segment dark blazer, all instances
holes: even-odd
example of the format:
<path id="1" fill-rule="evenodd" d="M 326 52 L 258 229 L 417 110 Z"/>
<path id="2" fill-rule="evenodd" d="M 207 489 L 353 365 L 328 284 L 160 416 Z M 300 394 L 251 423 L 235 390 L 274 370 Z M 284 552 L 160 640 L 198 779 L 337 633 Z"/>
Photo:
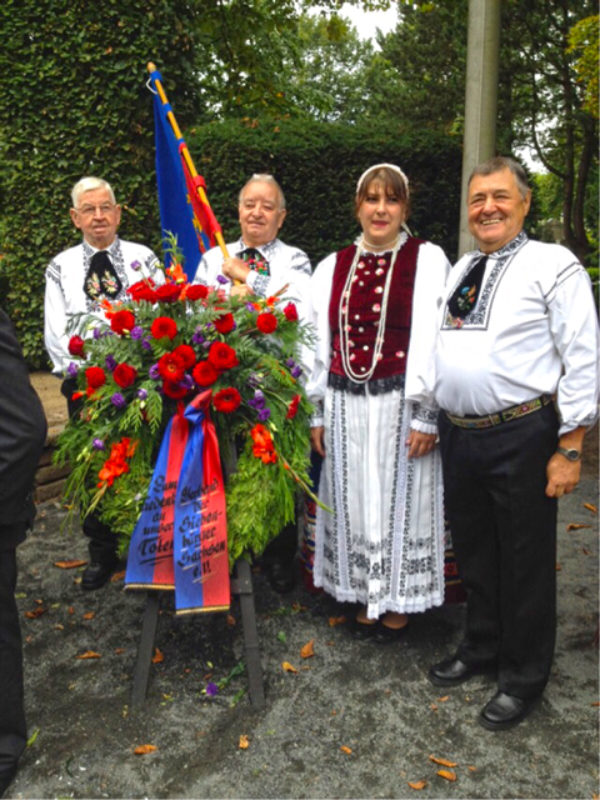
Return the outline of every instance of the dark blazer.
<path id="1" fill-rule="evenodd" d="M 46 436 L 47 426 L 44 411 L 38 396 L 31 385 L 27 368 L 11 320 L 0 307 L 0 548 L 4 549 L 15 546 L 23 539 L 26 527 L 30 525 L 35 515 L 32 493 L 35 474 Z"/>

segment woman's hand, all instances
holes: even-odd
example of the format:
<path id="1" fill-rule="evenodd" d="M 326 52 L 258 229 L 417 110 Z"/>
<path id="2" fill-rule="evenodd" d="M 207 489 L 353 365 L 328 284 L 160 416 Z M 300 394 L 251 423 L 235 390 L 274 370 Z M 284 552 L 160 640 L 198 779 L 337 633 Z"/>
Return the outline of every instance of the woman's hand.
<path id="1" fill-rule="evenodd" d="M 426 455 L 432 451 L 435 445 L 436 439 L 436 434 L 427 434 L 411 429 L 409 436 L 406 443 L 409 449 L 408 452 L 408 458 L 417 458 Z"/>
<path id="2" fill-rule="evenodd" d="M 318 453 L 321 457 L 325 457 L 324 434 L 324 426 L 318 426 L 314 427 L 311 427 L 310 434 L 311 445 L 313 450 Z"/>

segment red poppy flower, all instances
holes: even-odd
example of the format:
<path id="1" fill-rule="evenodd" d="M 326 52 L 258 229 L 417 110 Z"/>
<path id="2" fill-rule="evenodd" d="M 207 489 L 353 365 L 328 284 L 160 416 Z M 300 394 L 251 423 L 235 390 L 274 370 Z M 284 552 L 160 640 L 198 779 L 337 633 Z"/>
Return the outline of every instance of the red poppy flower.
<path id="1" fill-rule="evenodd" d="M 294 303 L 290 302 L 284 307 L 283 312 L 287 320 L 292 321 L 297 321 L 299 319 L 297 309 Z"/>
<path id="2" fill-rule="evenodd" d="M 166 317 L 158 317 L 152 322 L 151 329 L 151 334 L 156 339 L 166 337 L 172 340 L 177 333 L 177 324 L 172 318 Z"/>
<path id="3" fill-rule="evenodd" d="M 115 368 L 113 372 L 113 378 L 120 388 L 126 388 L 130 386 L 135 382 L 137 375 L 137 369 L 126 363 L 120 363 Z"/>
<path id="4" fill-rule="evenodd" d="M 208 359 L 218 371 L 222 371 L 230 369 L 234 367 L 239 363 L 237 357 L 235 350 L 228 345 L 222 342 L 213 342 L 210 347 L 208 353 Z"/>
<path id="5" fill-rule="evenodd" d="M 263 312 L 257 316 L 256 321 L 257 327 L 262 333 L 269 334 L 273 332 L 277 327 L 278 323 L 275 315 L 269 312 Z"/>
<path id="6" fill-rule="evenodd" d="M 173 353 L 182 359 L 184 366 L 186 370 L 190 369 L 196 362 L 196 356 L 194 351 L 191 345 L 183 344 L 178 346 L 174 349 Z"/>
<path id="7" fill-rule="evenodd" d="M 93 366 L 85 369 L 85 374 L 88 387 L 95 389 L 105 384 L 106 380 L 106 375 L 104 371 L 101 367 Z"/>
<path id="8" fill-rule="evenodd" d="M 168 381 L 165 380 L 162 385 L 163 393 L 167 396 L 173 399 L 181 399 L 189 392 L 189 388 L 179 383 Z"/>
<path id="9" fill-rule="evenodd" d="M 224 313 L 214 320 L 214 324 L 215 328 L 219 333 L 224 334 L 229 333 L 235 326 L 235 321 L 232 313 Z"/>
<path id="10" fill-rule="evenodd" d="M 156 283 L 151 279 L 146 279 L 137 282 L 128 288 L 127 291 L 133 301 L 138 302 L 143 300 L 154 303 L 157 299 L 155 289 Z"/>
<path id="11" fill-rule="evenodd" d="M 179 299 L 182 289 L 182 287 L 174 283 L 167 283 L 157 287 L 155 291 L 157 300 L 165 302 L 173 302 Z"/>
<path id="12" fill-rule="evenodd" d="M 122 335 L 126 332 L 130 332 L 135 325 L 135 316 L 130 310 L 122 310 L 114 313 L 111 318 L 110 322 L 111 328 L 117 334 Z"/>
<path id="13" fill-rule="evenodd" d="M 174 383 L 180 382 L 183 378 L 185 373 L 185 366 L 182 358 L 174 353 L 166 353 L 161 357 L 157 363 L 159 373 L 163 380 Z"/>
<path id="14" fill-rule="evenodd" d="M 214 395 L 213 404 L 216 410 L 225 413 L 232 413 L 241 405 L 241 397 L 239 391 L 233 387 L 229 387 L 221 390 Z"/>
<path id="15" fill-rule="evenodd" d="M 207 297 L 209 293 L 209 287 L 199 284 L 195 284 L 193 285 L 188 285 L 185 292 L 186 299 L 194 301 L 199 299 L 203 299 Z"/>
<path id="16" fill-rule="evenodd" d="M 192 372 L 192 376 L 197 385 L 203 387 L 210 386 L 216 381 L 219 376 L 219 373 L 212 363 L 208 359 L 197 363 Z"/>
<path id="17" fill-rule="evenodd" d="M 74 356 L 84 356 L 85 341 L 79 336 L 72 336 L 69 341 L 68 348 L 70 354 Z"/>

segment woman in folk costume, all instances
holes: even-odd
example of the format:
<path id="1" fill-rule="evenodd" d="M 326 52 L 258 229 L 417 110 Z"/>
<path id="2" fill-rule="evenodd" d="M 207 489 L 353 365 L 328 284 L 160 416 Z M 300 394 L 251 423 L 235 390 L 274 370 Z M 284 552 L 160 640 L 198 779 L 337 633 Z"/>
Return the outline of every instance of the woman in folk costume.
<path id="1" fill-rule="evenodd" d="M 311 279 L 311 312 L 318 336 L 307 391 L 316 408 L 311 435 L 312 446 L 323 458 L 318 497 L 331 511 L 318 508 L 315 541 L 314 583 L 339 601 L 361 604 L 351 629 L 356 638 L 371 638 L 384 644 L 402 636 L 408 623 L 408 614 L 420 612 L 444 602 L 444 515 L 440 456 L 436 447 L 437 409 L 432 401 L 434 348 L 438 302 L 450 265 L 440 247 L 411 236 L 405 229 L 409 198 L 408 180 L 400 168 L 391 164 L 378 164 L 368 169 L 358 180 L 354 208 L 363 232 L 352 245 L 327 257 L 318 265 Z"/>

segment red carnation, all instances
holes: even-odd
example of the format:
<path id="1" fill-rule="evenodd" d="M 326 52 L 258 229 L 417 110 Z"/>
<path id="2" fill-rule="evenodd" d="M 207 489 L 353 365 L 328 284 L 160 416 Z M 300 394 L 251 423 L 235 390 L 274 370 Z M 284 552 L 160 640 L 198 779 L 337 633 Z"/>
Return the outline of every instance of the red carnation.
<path id="1" fill-rule="evenodd" d="M 214 325 L 216 329 L 219 333 L 224 334 L 228 333 L 235 328 L 235 321 L 232 313 L 224 313 L 214 320 Z"/>
<path id="2" fill-rule="evenodd" d="M 239 364 L 235 350 L 228 345 L 222 342 L 213 342 L 210 347 L 208 353 L 208 359 L 219 372 L 230 369 Z"/>
<path id="3" fill-rule="evenodd" d="M 162 385 L 163 393 L 167 396 L 173 399 L 182 399 L 189 391 L 188 387 L 176 382 L 167 381 L 165 380 Z"/>
<path id="4" fill-rule="evenodd" d="M 288 410 L 286 414 L 286 419 L 292 419 L 296 416 L 301 398 L 301 395 L 295 394 L 293 398 L 289 405 Z"/>
<path id="5" fill-rule="evenodd" d="M 138 302 L 144 300 L 153 303 L 158 299 L 154 290 L 156 285 L 152 279 L 145 279 L 135 283 L 127 289 L 128 294 L 129 294 L 134 302 Z"/>
<path id="6" fill-rule="evenodd" d="M 278 324 L 276 316 L 269 312 L 263 312 L 257 316 L 256 321 L 257 328 L 263 333 L 268 334 L 274 332 Z"/>
<path id="7" fill-rule="evenodd" d="M 185 373 L 185 366 L 182 358 L 174 353 L 167 353 L 161 357 L 157 363 L 159 373 L 163 380 L 174 383 L 180 382 L 183 378 Z"/>
<path id="8" fill-rule="evenodd" d="M 216 381 L 219 376 L 219 373 L 212 363 L 208 359 L 197 363 L 192 372 L 192 376 L 197 385 L 203 387 L 210 386 Z"/>
<path id="9" fill-rule="evenodd" d="M 183 288 L 174 283 L 167 283 L 162 285 L 161 285 L 155 290 L 155 294 L 158 301 L 169 302 L 173 302 L 179 299 L 182 289 Z"/>
<path id="10" fill-rule="evenodd" d="M 185 293 L 186 299 L 193 301 L 206 298 L 209 293 L 208 287 L 200 284 L 195 284 L 193 285 L 188 285 Z"/>
<path id="11" fill-rule="evenodd" d="M 69 341 L 68 348 L 70 354 L 74 356 L 78 356 L 83 357 L 84 353 L 85 343 L 83 339 L 79 336 L 72 336 Z"/>
<path id="12" fill-rule="evenodd" d="M 230 387 L 221 390 L 217 392 L 213 399 L 213 404 L 216 410 L 225 413 L 232 413 L 241 405 L 241 396 L 237 389 Z"/>
<path id="13" fill-rule="evenodd" d="M 137 375 L 137 369 L 126 363 L 120 363 L 115 368 L 113 372 L 113 378 L 120 388 L 126 388 L 130 386 L 135 382 Z"/>
<path id="14" fill-rule="evenodd" d="M 92 389 L 98 388 L 105 384 L 106 380 L 106 375 L 104 371 L 101 367 L 93 366 L 85 369 L 85 374 L 88 387 Z"/>
<path id="15" fill-rule="evenodd" d="M 285 316 L 288 321 L 298 321 L 298 314 L 297 309 L 294 303 L 290 302 L 284 307 L 283 312 Z"/>
<path id="16" fill-rule="evenodd" d="M 196 362 L 196 355 L 192 347 L 186 344 L 183 344 L 178 346 L 174 349 L 173 353 L 182 359 L 185 369 L 187 370 L 194 366 Z"/>
<path id="17" fill-rule="evenodd" d="M 114 313 L 111 318 L 110 322 L 111 328 L 117 334 L 122 335 L 126 332 L 130 332 L 135 325 L 135 316 L 130 310 L 122 310 Z"/>
<path id="18" fill-rule="evenodd" d="M 160 339 L 166 337 L 172 340 L 177 333 L 177 324 L 172 318 L 166 317 L 158 317 L 152 322 L 151 329 L 151 334 L 156 339 Z"/>

